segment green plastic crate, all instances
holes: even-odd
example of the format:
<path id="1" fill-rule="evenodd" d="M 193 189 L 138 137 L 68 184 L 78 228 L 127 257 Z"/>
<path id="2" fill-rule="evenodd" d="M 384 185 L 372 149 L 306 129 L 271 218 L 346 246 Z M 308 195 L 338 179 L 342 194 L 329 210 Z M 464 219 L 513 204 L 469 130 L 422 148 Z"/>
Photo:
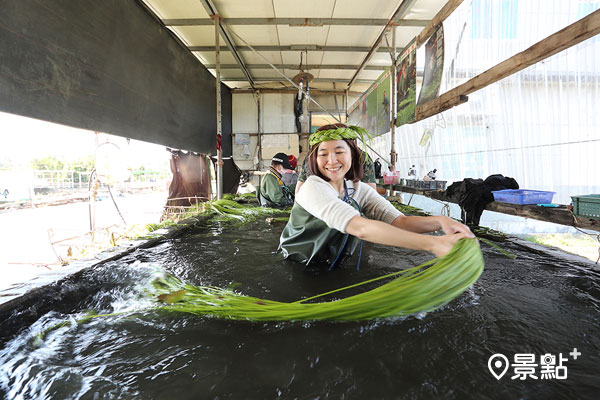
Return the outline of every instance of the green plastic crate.
<path id="1" fill-rule="evenodd" d="M 593 219 L 600 219 L 600 194 L 592 194 L 590 195 L 571 196 L 573 204 L 573 212 L 576 216 L 588 218 Z"/>

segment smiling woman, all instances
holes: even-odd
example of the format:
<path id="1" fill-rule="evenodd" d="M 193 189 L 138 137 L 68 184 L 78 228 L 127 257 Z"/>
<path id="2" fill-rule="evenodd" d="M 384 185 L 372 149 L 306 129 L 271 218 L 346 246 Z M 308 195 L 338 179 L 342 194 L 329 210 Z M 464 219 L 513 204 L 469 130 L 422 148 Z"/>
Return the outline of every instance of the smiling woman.
<path id="1" fill-rule="evenodd" d="M 298 192 L 290 218 L 280 237 L 280 247 L 285 258 L 302 263 L 325 262 L 332 268 L 353 254 L 361 240 L 392 246 L 428 251 L 438 256 L 446 255 L 460 238 L 473 236 L 468 227 L 446 217 L 440 216 L 423 217 L 415 216 L 405 216 L 367 184 L 360 182 L 363 173 L 361 154 L 356 142 L 357 136 L 367 133 L 357 127 L 338 124 L 323 126 L 310 136 L 309 170 L 312 174 Z M 421 235 L 421 233 L 436 231 L 440 229 L 446 234 L 442 236 Z"/>

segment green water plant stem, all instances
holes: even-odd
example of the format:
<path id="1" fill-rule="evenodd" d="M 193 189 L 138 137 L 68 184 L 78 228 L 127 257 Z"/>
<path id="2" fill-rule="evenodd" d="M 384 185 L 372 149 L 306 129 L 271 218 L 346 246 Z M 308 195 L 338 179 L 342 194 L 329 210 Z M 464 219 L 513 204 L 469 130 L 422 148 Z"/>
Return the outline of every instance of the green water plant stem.
<path id="1" fill-rule="evenodd" d="M 186 293 L 175 302 L 157 304 L 157 309 L 230 319 L 260 321 L 315 320 L 334 320 L 343 321 L 405 316 L 421 312 L 434 310 L 446 304 L 461 294 L 478 279 L 483 269 L 483 259 L 477 241 L 473 239 L 461 239 L 447 256 L 434 259 L 418 266 L 291 303 L 280 302 L 242 295 L 231 290 L 207 286 L 179 285 L 170 289 L 177 289 L 178 297 L 183 289 Z M 366 292 L 333 301 L 312 303 L 307 301 L 380 280 L 394 277 L 393 280 Z M 171 284 L 175 282 L 170 278 Z"/>
<path id="2" fill-rule="evenodd" d="M 366 320 L 391 317 L 400 317 L 434 310 L 450 302 L 471 286 L 480 276 L 484 267 L 483 259 L 478 243 L 475 239 L 461 239 L 446 256 L 431 260 L 420 265 L 307 298 L 292 302 L 282 302 L 243 295 L 235 292 L 233 288 L 222 288 L 211 286 L 196 286 L 184 283 L 172 275 L 166 274 L 152 282 L 153 291 L 147 293 L 156 300 L 151 308 L 129 312 L 136 313 L 157 310 L 206 316 L 236 320 L 263 321 L 309 321 L 318 320 L 347 321 Z M 351 296 L 327 302 L 312 302 L 316 299 L 385 279 L 391 280 L 373 289 Z M 77 321 L 78 324 L 96 318 L 124 314 L 124 311 L 111 314 L 89 314 Z M 61 322 L 43 331 L 37 338 L 42 339 L 50 331 L 70 324 Z"/>

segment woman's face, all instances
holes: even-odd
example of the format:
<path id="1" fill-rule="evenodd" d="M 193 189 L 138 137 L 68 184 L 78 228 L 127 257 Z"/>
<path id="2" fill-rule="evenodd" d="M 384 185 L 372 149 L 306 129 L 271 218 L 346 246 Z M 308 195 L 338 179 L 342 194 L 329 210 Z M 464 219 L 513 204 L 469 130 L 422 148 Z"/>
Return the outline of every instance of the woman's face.
<path id="1" fill-rule="evenodd" d="M 331 181 L 343 180 L 345 175 L 350 169 L 352 165 L 352 158 L 350 146 L 343 140 L 333 140 L 320 143 L 317 152 L 317 165 L 320 173 Z"/>

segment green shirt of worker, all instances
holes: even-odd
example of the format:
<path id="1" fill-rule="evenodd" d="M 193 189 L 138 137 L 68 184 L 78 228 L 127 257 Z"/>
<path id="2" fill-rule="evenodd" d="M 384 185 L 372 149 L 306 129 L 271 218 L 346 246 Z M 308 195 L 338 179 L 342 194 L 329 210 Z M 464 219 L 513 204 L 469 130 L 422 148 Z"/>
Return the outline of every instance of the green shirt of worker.
<path id="1" fill-rule="evenodd" d="M 261 206 L 265 207 L 282 208 L 293 205 L 294 201 L 292 191 L 282 182 L 282 172 L 286 169 L 292 169 L 287 155 L 283 153 L 278 153 L 271 159 L 271 164 L 267 173 L 262 180 L 259 190 L 257 192 L 257 197 Z"/>

